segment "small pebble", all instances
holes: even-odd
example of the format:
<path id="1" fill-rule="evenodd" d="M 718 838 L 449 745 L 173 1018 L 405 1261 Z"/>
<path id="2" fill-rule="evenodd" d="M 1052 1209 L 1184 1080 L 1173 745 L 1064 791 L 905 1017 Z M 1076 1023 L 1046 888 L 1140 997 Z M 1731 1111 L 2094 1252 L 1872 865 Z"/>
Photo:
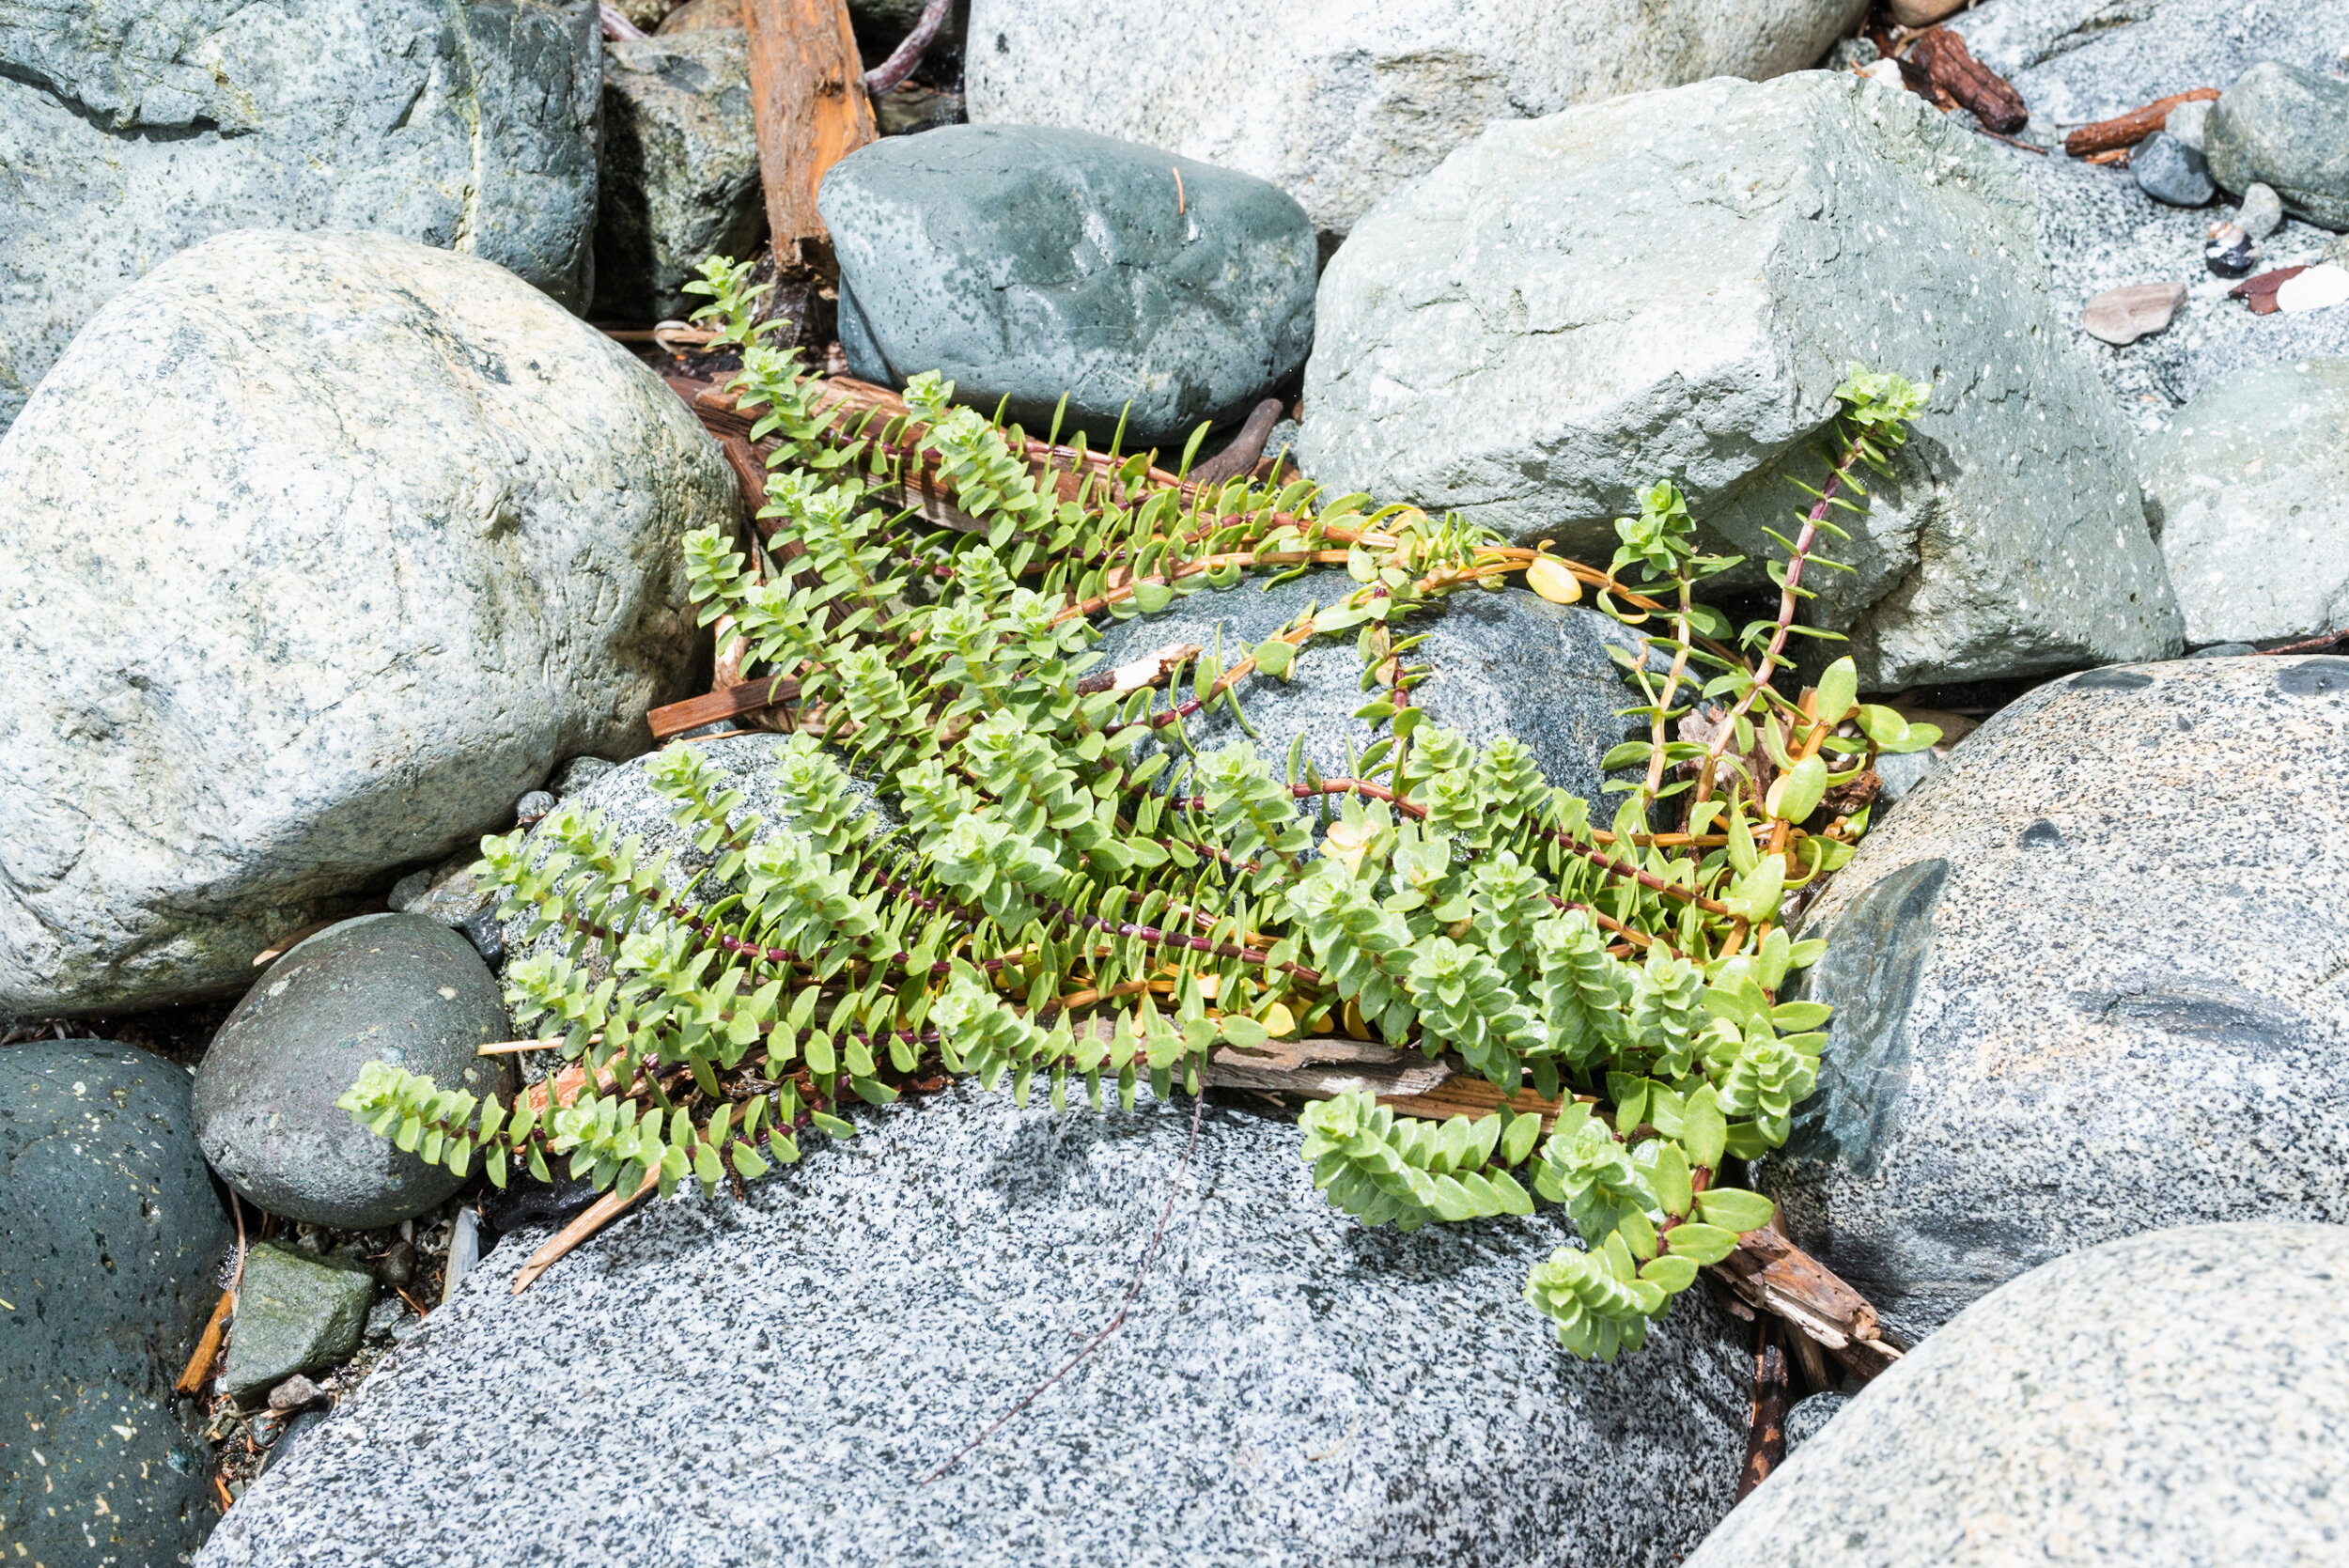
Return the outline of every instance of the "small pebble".
<path id="1" fill-rule="evenodd" d="M 1828 69 L 1840 71 L 1857 71 L 1873 65 L 1883 57 L 1875 42 L 1864 36 L 1839 40 L 1830 51 L 1828 59 Z"/>
<path id="2" fill-rule="evenodd" d="M 533 825 L 555 809 L 557 801 L 553 795 L 544 790 L 534 790 L 523 795 L 518 801 L 516 807 L 517 825 L 525 828 Z"/>
<path id="3" fill-rule="evenodd" d="M 2221 277 L 2242 277 L 2251 272 L 2260 261 L 2260 248 L 2254 239 L 2239 225 L 2232 223 L 2218 223 L 2211 225 L 2204 250 L 2205 264 L 2211 272 Z"/>
<path id="4" fill-rule="evenodd" d="M 1860 70 L 1860 74 L 1878 84 L 1897 90 L 1905 88 L 1898 61 L 1889 58 L 1880 58 Z"/>
<path id="5" fill-rule="evenodd" d="M 2206 204 L 2217 194 L 2202 154 L 2164 132 L 2155 133 L 2139 144 L 2130 157 L 2130 170 L 2140 189 L 2153 198 L 2176 207 L 2197 207 Z"/>
<path id="6" fill-rule="evenodd" d="M 2275 298 L 2279 311 L 2289 314 L 2298 314 L 2335 307 L 2349 302 L 2349 269 L 2338 263 L 2326 262 L 2308 269 L 2283 283 L 2277 290 Z"/>
<path id="7" fill-rule="evenodd" d="M 493 907 L 475 911 L 458 925 L 458 930 L 469 939 L 485 961 L 493 966 L 501 962 L 506 955 L 502 925 Z"/>
<path id="8" fill-rule="evenodd" d="M 2168 328 L 2186 298 L 2186 288 L 2181 282 L 2137 284 L 2108 290 L 2092 297 L 2083 308 L 2083 329 L 2101 341 L 2120 347 Z"/>
<path id="9" fill-rule="evenodd" d="M 2263 183 L 2253 182 L 2245 191 L 2235 222 L 2255 240 L 2264 239 L 2273 233 L 2283 222 L 2284 210 L 2279 196 L 2271 187 Z"/>
<path id="10" fill-rule="evenodd" d="M 369 1342 L 388 1341 L 397 1343 L 408 1339 L 421 1325 L 399 1297 L 394 1295 L 378 1303 L 370 1310 L 363 1336 Z"/>
<path id="11" fill-rule="evenodd" d="M 312 1405 L 324 1397 L 322 1390 L 307 1376 L 298 1374 L 288 1378 L 272 1389 L 268 1396 L 268 1405 L 271 1410 L 281 1414 Z"/>
<path id="12" fill-rule="evenodd" d="M 583 790 L 603 775 L 611 771 L 616 765 L 603 758 L 583 754 L 568 760 L 558 771 L 548 789 L 559 800 L 567 799 Z"/>
<path id="13" fill-rule="evenodd" d="M 2186 147 L 2199 154 L 2205 150 L 2205 136 L 2207 122 L 2213 104 L 2210 100 L 2189 101 L 2173 108 L 2165 119 L 2164 128 L 2166 132 Z"/>
<path id="14" fill-rule="evenodd" d="M 374 1272 L 379 1282 L 391 1287 L 404 1286 L 412 1281 L 416 1251 L 410 1242 L 401 1240 L 394 1243 L 381 1257 L 374 1261 Z"/>

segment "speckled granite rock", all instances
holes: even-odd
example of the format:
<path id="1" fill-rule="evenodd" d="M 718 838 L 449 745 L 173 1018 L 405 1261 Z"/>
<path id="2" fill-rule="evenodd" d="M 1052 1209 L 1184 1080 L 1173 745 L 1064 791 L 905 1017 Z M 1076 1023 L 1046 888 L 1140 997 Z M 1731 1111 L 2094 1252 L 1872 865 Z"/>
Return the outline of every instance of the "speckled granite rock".
<path id="1" fill-rule="evenodd" d="M 655 1568 L 704 1563 L 1081 1564 L 1665 1564 L 1684 1553 L 1727 1507 L 1743 1443 L 1750 1373 L 1737 1327 L 1695 1291 L 1640 1352 L 1610 1367 L 1571 1360 L 1518 1296 L 1527 1267 L 1564 1239 L 1556 1216 L 1397 1233 L 1362 1230 L 1314 1193 L 1290 1125 L 1211 1108 L 1154 1270 L 1121 1332 L 939 1483 L 916 1482 L 1024 1395 L 1113 1312 L 1159 1217 L 1187 1140 L 1188 1106 L 1059 1116 L 960 1087 L 859 1119 L 863 1132 L 754 1187 L 749 1201 L 656 1203 L 592 1241 L 516 1298 L 507 1282 L 543 1232 L 511 1235 L 339 1411 L 227 1515 L 200 1560 L 204 1567 L 435 1562 L 452 1568 L 537 1560 Z"/>
<path id="2" fill-rule="evenodd" d="M 297 1374 L 327 1367 L 350 1357 L 358 1346 L 375 1294 L 375 1281 L 363 1269 L 300 1256 L 272 1245 L 249 1250 L 221 1381 L 231 1397 L 248 1403 Z"/>
<path id="3" fill-rule="evenodd" d="M 2349 1537 L 2349 1232 L 2336 1226 L 2258 1223 L 2167 1230 L 2095 1247 L 2043 1266 L 1985 1298 L 1875 1381 L 1744 1502 L 1688 1562 L 1689 1568 L 1853 1568 L 1931 1563 L 1946 1568 L 2002 1568 L 2018 1562 L 2250 1565 L 2337 1562 Z"/>
<path id="4" fill-rule="evenodd" d="M 1495 120 L 1544 115 L 1574 102 L 1721 75 L 1766 77 L 1810 68 L 1859 17 L 1865 0 L 1672 0 L 1561 6 L 1550 0 L 1215 0 L 1201 4 L 1102 6 L 1083 0 L 972 0 L 965 83 L 973 121 L 1066 126 L 1143 142 L 1268 179 L 1299 198 L 1323 234 L 1343 235 L 1380 195 L 1428 170 Z"/>
<path id="5" fill-rule="evenodd" d="M 334 1104 L 370 1061 L 380 1060 L 485 1098 L 508 1083 L 506 1060 L 478 1058 L 479 1045 L 509 1037 L 510 1024 L 497 984 L 465 938 L 437 922 L 414 914 L 379 914 L 343 922 L 299 943 L 270 966 L 215 1035 L 195 1075 L 194 1108 L 197 1136 L 211 1165 L 239 1193 L 268 1212 L 304 1222 L 355 1230 L 385 1226 L 424 1212 L 456 1191 L 461 1179 L 373 1135 Z"/>
<path id="6" fill-rule="evenodd" d="M 2139 456 L 2147 515 L 2155 525 L 2192 644 L 2305 638 L 2349 624 L 2349 357 L 2308 359 L 2237 371 L 2201 392 Z"/>
<path id="7" fill-rule="evenodd" d="M 1808 992 L 1836 1008 L 1819 1082 L 1783 1152 L 1756 1167 L 1756 1186 L 1781 1201 L 1793 1237 L 1875 1303 L 1894 1331 L 1921 1337 L 2000 1283 L 2072 1250 L 2160 1226 L 2237 1219 L 2349 1220 L 2349 1168 L 2341 1130 L 2349 1112 L 2349 814 L 2340 784 L 2349 749 L 2349 659 L 2239 657 L 2097 670 L 2041 688 L 1993 716 L 1906 799 L 1831 886 L 1804 927 L 1831 942 Z"/>
<path id="8" fill-rule="evenodd" d="M 1523 541 L 1553 536 L 1566 553 L 1605 560 L 1640 489 L 1660 476 L 1678 480 L 1713 533 L 1750 558 L 1774 549 L 1761 530 L 1784 523 L 1787 470 L 1816 480 L 1814 443 L 1852 360 L 1934 384 L 1933 401 L 1853 540 L 1807 613 L 1850 635 L 1864 688 L 1875 689 L 2177 652 L 2176 615 L 2126 468 L 2127 440 L 2105 390 L 2057 342 L 2027 194 L 1985 147 L 1920 99 L 1859 78 L 1810 72 L 1760 85 L 1719 80 L 1501 125 L 1370 213 L 1324 273 L 1299 462 L 1318 482 L 1462 514 Z"/>
<path id="9" fill-rule="evenodd" d="M 233 1235 L 190 1131 L 188 1075 L 177 1065 L 124 1045 L 87 1039 L 0 1046 L 0 1541 L 18 1558 L 53 1564 L 172 1562 L 197 1546 L 215 1517 L 209 1482 L 210 1457 L 175 1419 L 169 1392 L 219 1292 L 215 1270 Z"/>
<path id="10" fill-rule="evenodd" d="M 0 228 L 8 287 L 0 294 L 0 429 L 18 413 L 36 382 L 102 304 L 167 257 L 210 236 L 235 228 L 377 229 L 495 260 L 573 307 L 584 305 L 597 178 L 597 10 L 589 0 L 280 0 L 265 7 L 222 0 L 44 0 L 0 7 L 0 165 L 9 173 Z"/>
<path id="11" fill-rule="evenodd" d="M 1550 782 L 1594 802 L 1595 816 L 1612 814 L 1597 762 L 1633 728 L 1618 712 L 1638 699 L 1606 649 L 1637 646 L 1634 637 L 1610 619 L 1589 609 L 1555 605 L 1520 587 L 1498 593 L 1465 592 L 1397 623 L 1401 635 L 1427 635 L 1410 660 L 1434 665 L 1434 674 L 1412 691 L 1433 722 L 1458 730 L 1481 744 L 1510 734 L 1530 748 Z M 1375 698 L 1361 689 L 1361 660 L 1350 632 L 1317 638 L 1297 657 L 1289 681 L 1252 675 L 1237 691 L 1260 753 L 1281 768 L 1295 736 L 1306 736 L 1306 755 L 1326 778 L 1346 774 L 1349 745 L 1358 755 L 1383 731 L 1351 716 Z M 1193 643 L 1212 653 L 1220 639 L 1227 663 L 1316 604 L 1332 604 L 1360 586 L 1341 570 L 1315 573 L 1266 592 L 1260 583 L 1190 595 L 1159 613 L 1110 625 L 1098 648 L 1106 669 L 1173 644 Z M 1184 722 L 1192 745 L 1204 753 L 1247 737 L 1220 708 Z"/>
<path id="12" fill-rule="evenodd" d="M 2038 241 L 2060 318 L 2140 431 L 2159 430 L 2178 406 L 2232 370 L 2314 354 L 2349 354 L 2349 311 L 2256 317 L 2224 295 L 2234 281 L 2208 274 L 2201 260 L 2204 228 L 2231 209 L 2170 209 L 2144 195 L 2126 170 L 2088 165 L 2061 156 L 2036 156 L 1984 142 L 1983 149 L 2030 186 L 2041 210 Z M 2110 0 L 1987 0 L 1948 20 L 1978 57 L 2011 79 L 2033 115 L 2025 137 L 2052 147 L 2072 125 L 2110 116 L 2191 85 L 2225 89 L 2256 62 L 2272 59 L 2312 70 L 2336 70 L 2343 38 L 2335 8 L 2269 0 L 2164 0 L 2157 5 L 2113 5 Z M 2190 300 L 2169 331 L 2116 349 L 2078 330 L 2079 305 L 2105 289 L 2162 278 L 2186 283 Z M 2304 223 L 2288 222 L 2262 241 L 2264 269 L 2320 260 L 2329 235 Z"/>
<path id="13" fill-rule="evenodd" d="M 681 291 L 702 258 L 714 254 L 739 257 L 750 254 L 764 225 L 744 35 L 738 29 L 698 29 L 655 39 L 607 41 L 595 251 L 596 314 L 630 320 L 683 318 L 708 301 Z"/>
<path id="14" fill-rule="evenodd" d="M 254 955 L 404 865 L 435 859 L 509 823 L 513 801 L 569 754 L 642 747 L 646 706 L 680 694 L 694 639 L 679 540 L 688 530 L 737 517 L 737 487 L 714 443 L 646 366 L 499 267 L 390 237 L 250 231 L 218 237 L 164 264 L 99 314 L 0 442 L 0 1011 L 39 1013 L 141 1005 L 244 988 Z"/>
<path id="15" fill-rule="evenodd" d="M 2336 231 L 2349 229 L 2349 81 L 2268 59 L 2254 66 L 2226 88 L 2212 112 L 2205 133 L 2212 176 L 2221 186 L 2240 193 L 2256 181 L 2271 186 L 2288 212 Z"/>
<path id="16" fill-rule="evenodd" d="M 1788 1412 L 1783 1429 L 1786 1448 L 1789 1452 L 1816 1436 L 1849 1404 L 1849 1396 L 1837 1391 L 1823 1391 L 1799 1401 Z"/>
<path id="17" fill-rule="evenodd" d="M 840 263 L 840 334 L 852 375 L 895 386 L 928 369 L 956 382 L 961 399 L 990 411 L 1007 395 L 1010 415 L 1041 432 L 1066 394 L 1066 430 L 1086 427 L 1106 439 L 1127 408 L 1127 448 L 1156 442 L 1179 447 L 1200 421 L 1235 419 L 1302 364 L 1313 336 L 1316 244 L 1301 208 L 1273 186 L 1247 175 L 1085 132 L 1028 127 L 949 126 L 918 136 L 884 138 L 838 162 L 825 176 L 817 201 Z"/>

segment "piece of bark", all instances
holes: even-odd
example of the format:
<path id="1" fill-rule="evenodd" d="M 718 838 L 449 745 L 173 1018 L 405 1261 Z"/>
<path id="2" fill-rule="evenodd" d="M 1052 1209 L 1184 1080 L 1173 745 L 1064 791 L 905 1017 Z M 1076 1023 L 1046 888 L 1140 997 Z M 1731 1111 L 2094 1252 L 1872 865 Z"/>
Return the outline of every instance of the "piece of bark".
<path id="1" fill-rule="evenodd" d="M 758 678 L 650 710 L 646 718 L 655 741 L 665 740 L 704 725 L 753 713 L 796 698 L 800 692 L 797 679 L 786 677 Z"/>
<path id="2" fill-rule="evenodd" d="M 220 1296 L 182 1373 L 175 1385 L 176 1392 L 190 1396 L 198 1395 L 219 1352 L 224 1331 L 234 1306 L 235 1293 L 226 1289 Z"/>
<path id="3" fill-rule="evenodd" d="M 1785 1448 L 1784 1424 L 1789 1405 L 1789 1378 L 1783 1334 L 1779 1318 L 1765 1316 L 1757 1327 L 1756 1374 L 1750 1407 L 1748 1447 L 1734 1501 L 1742 1501 L 1783 1462 Z"/>
<path id="4" fill-rule="evenodd" d="M 1876 1312 L 1859 1294 L 1781 1234 L 1766 1229 L 1740 1235 L 1737 1250 L 1712 1269 L 1733 1292 L 1762 1311 L 1782 1317 L 1816 1341 L 1859 1379 L 1870 1379 L 1900 1358 L 1901 1351 L 1884 1340 Z"/>
<path id="5" fill-rule="evenodd" d="M 2096 154 L 2130 147 L 2162 129 L 2170 111 L 2188 101 L 2216 101 L 2220 95 L 2217 88 L 2203 87 L 2165 97 L 2117 116 L 2075 129 L 2065 137 L 2065 149 L 2071 156 L 2083 160 Z"/>
<path id="6" fill-rule="evenodd" d="M 2028 111 L 2021 98 L 2005 80 L 1975 59 L 1959 35 L 1937 26 L 1915 38 L 1907 46 L 1903 56 L 1924 71 L 1934 86 L 1994 132 L 2011 134 L 2028 123 Z"/>
<path id="7" fill-rule="evenodd" d="M 743 7 L 754 122 L 767 213 L 779 263 L 801 263 L 804 242 L 829 238 L 817 210 L 817 194 L 824 174 L 843 157 L 876 139 L 876 130 L 846 0 L 746 0 Z"/>

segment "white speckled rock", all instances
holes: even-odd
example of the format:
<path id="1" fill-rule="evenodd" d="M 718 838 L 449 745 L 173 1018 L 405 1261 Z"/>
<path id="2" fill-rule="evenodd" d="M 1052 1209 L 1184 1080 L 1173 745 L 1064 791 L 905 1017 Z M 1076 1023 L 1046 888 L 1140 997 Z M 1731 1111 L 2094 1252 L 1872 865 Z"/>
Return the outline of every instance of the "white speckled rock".
<path id="1" fill-rule="evenodd" d="M 739 494 L 720 454 L 681 404 L 645 366 L 499 266 L 386 236 L 242 231 L 183 251 L 101 312 L 0 442 L 0 1011 L 43 1012 L 142 1005 L 248 985 L 252 955 L 400 865 L 438 858 L 510 819 L 513 802 L 569 754 L 643 746 L 646 706 L 678 692 L 694 639 L 679 542 L 686 530 L 734 519 Z"/>
<path id="2" fill-rule="evenodd" d="M 0 429 L 16 415 L 38 380 L 101 305 L 167 257 L 213 234 L 239 228 L 377 229 L 494 260 L 574 306 L 584 306 L 595 205 L 599 52 L 595 5 L 583 0 L 23 0 L 0 5 L 0 164 L 8 195 L 0 205 Z"/>
<path id="3" fill-rule="evenodd" d="M 2315 354 L 2349 355 L 2349 312 L 2253 316 L 2224 294 L 2237 280 L 2210 275 L 2201 261 L 2204 228 L 2227 210 L 2167 208 L 2139 190 L 2129 171 L 2023 152 L 1985 142 L 1983 149 L 2032 189 L 2040 212 L 2038 241 L 2061 321 L 2140 430 L 2155 431 L 2203 387 L 2236 369 Z M 2160 4 L 2114 5 L 2111 0 L 1986 0 L 1948 19 L 1980 59 L 2010 79 L 2032 113 L 2025 137 L 2052 147 L 2073 125 L 2113 116 L 2189 87 L 2227 88 L 2251 65 L 2269 58 L 2311 70 L 2337 69 L 2344 37 L 2338 6 L 2282 0 L 2161 0 Z M 2186 284 L 2190 299 L 2170 330 L 2118 348 L 2097 342 L 2079 326 L 2078 305 L 2105 289 L 2165 277 Z M 2317 262 L 2329 238 L 2325 230 L 2293 220 L 2262 238 L 2263 269 Z"/>
<path id="4" fill-rule="evenodd" d="M 1316 481 L 1460 513 L 1523 541 L 1553 536 L 1567 552 L 1605 561 L 1641 486 L 1670 476 L 1729 548 L 1758 558 L 1797 496 L 1781 474 L 1818 480 L 1814 443 L 1851 361 L 1933 384 L 1932 403 L 1852 542 L 1835 552 L 1857 570 L 1824 576 L 1808 615 L 1851 635 L 1864 687 L 1876 689 L 2178 652 L 2178 620 L 2127 470 L 2127 438 L 2104 388 L 2062 349 L 2032 244 L 2030 200 L 1985 147 L 1919 99 L 1856 78 L 1808 72 L 1761 85 L 1720 80 L 1500 125 L 1367 216 L 1323 274 L 1299 461 Z"/>
<path id="5" fill-rule="evenodd" d="M 1751 1495 L 1688 1561 L 1688 1568 L 2006 1568 L 2014 1563 L 2186 1565 L 2231 1568 L 2341 1562 L 2349 1543 L 2349 1230 L 2330 1225 L 2248 1223 L 2168 1230 L 2098 1246 L 2043 1266 L 1983 1300 L 1869 1386 Z"/>
<path id="6" fill-rule="evenodd" d="M 1761 78 L 1811 67 L 1865 8 L 1865 0 L 1210 0 L 1209 4 L 1103 6 L 1088 0 L 972 0 L 965 83 L 972 121 L 1066 126 L 1141 142 L 1271 179 L 1301 202 L 1322 233 L 1343 235 L 1378 196 L 1429 169 L 1492 121 L 1548 114 L 1570 103 L 1722 74 Z"/>
<path id="7" fill-rule="evenodd" d="M 2349 624 L 2349 358 L 2319 358 L 2240 370 L 2204 390 L 2142 451 L 2140 467 L 2148 518 L 2154 521 L 2192 644 L 2303 638 Z"/>
<path id="8" fill-rule="evenodd" d="M 2162 1226 L 2232 1219 L 2349 1219 L 2349 812 L 2341 784 L 2349 745 L 2349 659 L 2232 657 L 2094 671 L 2038 689 L 1992 717 L 1902 801 L 1831 886 L 1805 927 L 1831 943 L 1807 991 L 1835 1008 L 1816 1096 L 1797 1112 L 1794 1138 L 1756 1170 L 1756 1185 L 1781 1202 L 1793 1237 L 1875 1302 L 1895 1331 L 1919 1338 L 1999 1284 L 2074 1249 Z"/>
<path id="9" fill-rule="evenodd" d="M 1571 1564 L 1615 1568 L 1676 1561 L 1727 1508 L 1743 1446 L 1750 1361 L 1735 1325 L 1696 1290 L 1636 1354 L 1610 1367 L 1571 1360 L 1517 1295 L 1527 1267 L 1564 1238 L 1554 1214 L 1399 1234 L 1361 1229 L 1314 1193 L 1290 1125 L 1212 1107 L 1155 1267 L 1121 1332 L 940 1482 L 916 1483 L 1049 1374 L 1117 1310 L 1186 1145 L 1189 1106 L 1059 1116 L 961 1087 L 858 1118 L 864 1131 L 755 1186 L 749 1201 L 655 1203 L 572 1254 L 519 1298 L 507 1287 L 543 1231 L 510 1235 L 334 1416 L 226 1515 L 198 1562 L 204 1566 L 547 1563 L 658 1568 L 762 1563 L 1015 1565 Z"/>

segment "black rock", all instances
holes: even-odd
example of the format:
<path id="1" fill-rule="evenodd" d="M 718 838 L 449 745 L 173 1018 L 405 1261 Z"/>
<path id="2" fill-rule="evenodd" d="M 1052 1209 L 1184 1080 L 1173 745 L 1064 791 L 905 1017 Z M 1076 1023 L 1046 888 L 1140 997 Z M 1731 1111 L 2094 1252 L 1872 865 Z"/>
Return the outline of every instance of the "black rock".
<path id="1" fill-rule="evenodd" d="M 504 1058 L 478 1058 L 477 1047 L 505 1037 L 511 1026 L 496 982 L 463 936 L 419 915 L 383 914 L 342 923 L 303 941 L 272 964 L 224 1024 L 197 1071 L 194 1097 L 197 1134 L 215 1170 L 245 1197 L 270 1212 L 314 1224 L 369 1230 L 424 1212 L 457 1190 L 459 1178 L 373 1135 L 334 1104 L 368 1062 L 380 1060 L 485 1097 L 505 1088 L 509 1074 Z"/>
<path id="2" fill-rule="evenodd" d="M 601 1194 L 589 1178 L 560 1175 L 552 1184 L 537 1182 L 524 1175 L 513 1178 L 503 1191 L 493 1188 L 483 1193 L 480 1207 L 481 1222 L 493 1232 L 503 1234 L 534 1225 L 559 1225 L 567 1223 L 593 1205 Z"/>
<path id="3" fill-rule="evenodd" d="M 853 375 L 894 386 L 931 369 L 956 383 L 962 400 L 990 411 L 1008 395 L 1010 415 L 1041 434 L 1066 393 L 1068 429 L 1107 437 L 1130 403 L 1125 446 L 1179 445 L 1201 420 L 1233 420 L 1302 365 L 1312 339 L 1318 252 L 1313 226 L 1296 201 L 1265 180 L 1144 147 L 1072 130 L 991 125 L 945 127 L 916 136 L 884 138 L 839 161 L 824 177 L 818 203 L 840 263 L 839 333 Z"/>
<path id="4" fill-rule="evenodd" d="M 191 1126 L 188 1077 L 180 1067 L 125 1045 L 85 1039 L 0 1047 L 0 1543 L 47 1564 L 174 1562 L 194 1552 L 214 1520 L 208 1457 L 175 1417 L 170 1391 L 219 1293 L 218 1268 L 234 1231 L 205 1169 Z"/>

